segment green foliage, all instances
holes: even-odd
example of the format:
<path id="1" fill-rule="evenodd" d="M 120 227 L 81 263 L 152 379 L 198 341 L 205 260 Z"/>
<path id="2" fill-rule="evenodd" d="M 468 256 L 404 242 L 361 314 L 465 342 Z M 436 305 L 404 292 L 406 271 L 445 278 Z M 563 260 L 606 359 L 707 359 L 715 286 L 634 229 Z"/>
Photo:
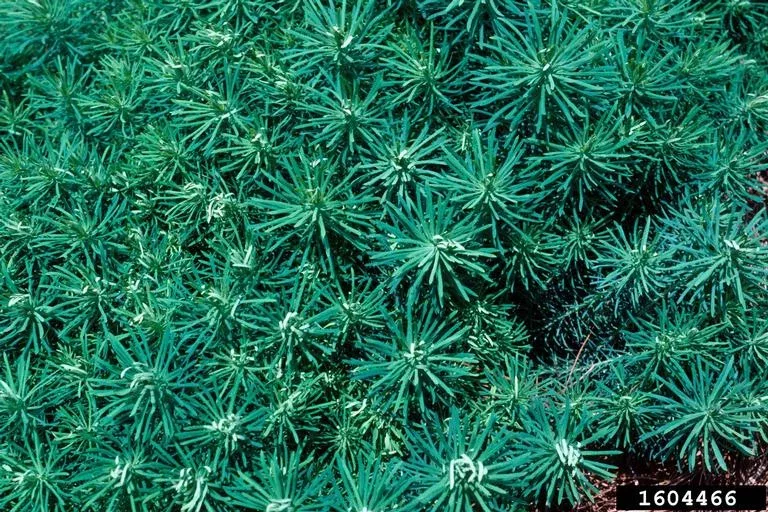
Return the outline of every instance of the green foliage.
<path id="1" fill-rule="evenodd" d="M 419 317 L 410 313 L 399 326 L 390 322 L 389 332 L 392 337 L 384 341 L 366 340 L 361 348 L 368 357 L 356 362 L 353 374 L 357 379 L 376 379 L 370 388 L 371 398 L 378 397 L 388 406 L 400 405 L 406 418 L 411 404 L 417 404 L 421 411 L 425 411 L 436 402 L 443 402 L 448 398 L 455 398 L 457 394 L 451 385 L 473 375 L 467 367 L 477 362 L 471 354 L 458 352 L 454 348 L 460 345 L 466 335 L 467 327 L 461 328 L 459 324 L 447 325 L 434 317 L 425 307 Z"/>
<path id="2" fill-rule="evenodd" d="M 391 29 L 391 25 L 382 23 L 388 15 L 387 11 L 376 12 L 375 2 L 371 0 L 348 2 L 348 0 L 330 0 L 326 3 L 319 0 L 311 0 L 303 6 L 305 24 L 292 31 L 298 47 L 290 52 L 297 66 L 303 72 L 315 72 L 321 68 L 336 71 L 345 76 L 353 76 L 374 65 L 378 55 L 382 50 L 384 40 Z"/>
<path id="3" fill-rule="evenodd" d="M 392 119 L 387 122 L 389 129 L 380 139 L 371 141 L 371 149 L 374 156 L 371 162 L 365 166 L 370 179 L 365 183 L 365 187 L 373 187 L 380 192 L 382 202 L 387 201 L 402 209 L 410 210 L 415 207 L 413 200 L 414 194 L 432 173 L 443 164 L 437 154 L 443 146 L 443 139 L 439 137 L 444 129 L 440 128 L 430 133 L 430 127 L 426 126 L 418 131 L 407 114 L 398 120 Z"/>
<path id="4" fill-rule="evenodd" d="M 367 460 L 358 454 L 353 465 L 340 457 L 336 460 L 340 478 L 335 487 L 337 495 L 341 497 L 337 500 L 329 500 L 330 510 L 341 512 L 349 510 L 385 510 L 397 505 L 408 488 L 411 480 L 406 477 L 400 477 L 402 471 L 397 467 L 391 464 L 384 463 L 379 459 L 368 456 Z"/>
<path id="5" fill-rule="evenodd" d="M 601 456 L 621 453 L 616 451 L 590 449 L 590 445 L 604 436 L 606 432 L 602 429 L 597 429 L 586 435 L 588 424 L 585 416 L 581 420 L 573 419 L 570 407 L 555 417 L 553 426 L 552 413 L 547 411 L 542 402 L 535 402 L 527 411 L 528 416 L 524 422 L 525 429 L 513 437 L 514 453 L 512 463 L 520 473 L 521 479 L 517 482 L 527 496 L 537 499 L 543 498 L 548 506 L 566 503 L 574 504 L 578 502 L 582 493 L 589 493 L 595 490 L 594 484 L 586 477 L 588 473 L 597 475 L 603 478 L 611 478 L 614 467 L 600 460 Z"/>
<path id="6" fill-rule="evenodd" d="M 390 85 L 404 89 L 391 100 L 396 103 L 415 103 L 421 106 L 415 111 L 419 115 L 431 116 L 437 110 L 457 109 L 451 98 L 460 96 L 463 91 L 458 88 L 463 86 L 462 82 L 456 79 L 463 70 L 466 64 L 464 59 L 458 62 L 451 61 L 455 56 L 451 55 L 450 46 L 444 42 L 437 46 L 435 25 L 430 24 L 428 44 L 423 43 L 420 36 L 412 30 L 402 35 L 401 40 L 391 46 L 392 58 L 387 59 L 391 80 Z"/>
<path id="7" fill-rule="evenodd" d="M 325 75 L 326 80 L 333 84 L 329 88 L 313 88 L 315 96 L 305 106 L 310 115 L 306 123 L 296 127 L 300 129 L 313 129 L 321 126 L 322 130 L 316 131 L 313 143 L 322 144 L 329 148 L 344 146 L 346 151 L 354 153 L 361 144 L 370 145 L 372 141 L 380 137 L 380 127 L 382 123 L 381 113 L 376 102 L 377 97 L 382 86 L 380 77 L 376 77 L 374 83 L 366 90 L 361 88 L 360 82 L 354 81 L 351 87 L 346 86 L 339 78 L 334 79 Z"/>
<path id="8" fill-rule="evenodd" d="M 657 395 L 660 404 L 659 413 L 664 414 L 661 424 L 654 430 L 642 436 L 665 435 L 667 440 L 660 450 L 667 452 L 676 452 L 681 462 L 687 461 L 688 470 L 692 471 L 700 457 L 707 470 L 712 470 L 715 463 L 723 470 L 728 470 L 723 454 L 726 446 L 751 456 L 755 453 L 753 433 L 758 427 L 757 422 L 759 409 L 753 405 L 743 403 L 739 396 L 752 384 L 735 374 L 733 358 L 729 360 L 716 378 L 711 369 L 704 367 L 701 359 L 697 358 L 690 377 L 686 371 L 675 373 L 676 382 L 660 379 L 669 395 Z"/>
<path id="9" fill-rule="evenodd" d="M 477 225 L 468 217 L 456 219 L 459 214 L 443 199 L 433 197 L 433 193 L 427 188 L 424 201 L 419 195 L 411 218 L 392 205 L 387 209 L 393 224 L 382 224 L 380 228 L 386 235 L 383 245 L 388 245 L 390 250 L 373 253 L 372 259 L 381 265 L 399 264 L 391 275 L 393 289 L 409 274 L 415 273 L 415 277 L 410 285 L 409 302 L 415 302 L 424 281 L 434 290 L 440 303 L 444 302 L 447 292 L 455 292 L 466 301 L 476 294 L 461 281 L 462 273 L 489 281 L 483 259 L 495 258 L 495 250 L 488 248 L 473 248 L 474 242 L 485 228 Z"/>
<path id="10" fill-rule="evenodd" d="M 603 243 L 601 257 L 595 266 L 611 270 L 599 282 L 598 287 L 605 290 L 614 297 L 616 313 L 622 303 L 620 299 L 621 295 L 628 295 L 633 306 L 637 306 L 641 300 L 650 297 L 659 297 L 665 285 L 665 261 L 671 257 L 668 252 L 659 252 L 659 238 L 649 239 L 652 219 L 648 218 L 642 231 L 636 222 L 628 240 L 624 230 L 620 228 L 608 232 L 608 236 Z"/>
<path id="11" fill-rule="evenodd" d="M 522 143 L 516 141 L 504 149 L 506 154 L 502 159 L 494 131 L 487 135 L 487 148 L 481 141 L 480 130 L 472 131 L 470 146 L 463 158 L 454 151 L 448 150 L 444 158 L 450 173 L 434 180 L 434 188 L 444 189 L 450 201 L 458 203 L 463 211 L 469 212 L 478 223 L 490 223 L 494 241 L 499 242 L 499 232 L 502 224 L 514 229 L 517 222 L 525 219 L 522 205 L 531 196 L 525 192 L 532 187 L 530 183 L 523 181 L 519 178 L 519 168 L 523 153 Z"/>
<path id="12" fill-rule="evenodd" d="M 497 498 L 508 493 L 516 478 L 510 461 L 504 457 L 510 441 L 509 432 L 498 431 L 493 414 L 486 420 L 477 419 L 470 424 L 458 416 L 458 411 L 453 409 L 446 428 L 440 422 L 431 430 L 425 425 L 422 432 L 409 438 L 415 458 L 408 464 L 420 491 L 416 499 L 425 505 L 428 510 L 470 511 L 481 510 L 488 512 L 498 509 Z"/>
<path id="13" fill-rule="evenodd" d="M 599 64 L 606 49 L 604 42 L 594 37 L 591 26 L 581 26 L 578 21 L 569 19 L 569 10 L 562 11 L 553 2 L 550 9 L 531 9 L 525 12 L 525 18 L 519 22 L 503 20 L 488 47 L 491 57 L 481 57 L 481 66 L 473 80 L 483 88 L 483 95 L 476 105 L 481 108 L 491 105 L 500 106 L 491 117 L 491 121 L 496 121 L 502 116 L 514 126 L 523 120 L 524 116 L 533 114 L 535 133 L 541 132 L 545 120 L 561 115 L 569 124 L 587 115 L 577 103 L 576 97 L 595 103 L 600 109 L 601 97 L 607 82 L 613 79 L 610 69 Z"/>
<path id="14" fill-rule="evenodd" d="M 264 220 L 255 227 L 260 232 L 269 233 L 282 231 L 286 236 L 274 238 L 273 247 L 279 246 L 290 237 L 299 237 L 306 251 L 318 251 L 332 261 L 332 242 L 339 243 L 334 238 L 344 240 L 363 251 L 368 246 L 365 241 L 369 218 L 363 207 L 373 199 L 362 195 L 352 196 L 348 191 L 355 177 L 353 170 L 341 171 L 335 162 L 319 158 L 313 159 L 300 152 L 297 159 L 289 157 L 280 164 L 287 169 L 287 179 L 280 174 L 274 176 L 274 185 L 262 184 L 268 196 L 252 199 L 252 205 L 261 210 Z"/>
<path id="15" fill-rule="evenodd" d="M 303 457 L 300 451 L 284 452 L 266 456 L 262 451 L 253 475 L 238 473 L 229 492 L 236 506 L 249 510 L 322 510 L 319 506 L 310 504 L 326 484 L 322 475 L 316 475 L 310 463 L 310 459 Z"/>
<path id="16" fill-rule="evenodd" d="M 768 169 L 768 11 L 766 2 L 674 0 L 0 0 L 0 509 L 11 511 L 339 511 L 516 510 L 575 507 L 593 498 L 601 480 L 640 471 L 651 458 L 681 472 L 725 472 L 759 453 L 768 436 L 764 367 L 768 359 L 768 217 L 765 182 Z"/>

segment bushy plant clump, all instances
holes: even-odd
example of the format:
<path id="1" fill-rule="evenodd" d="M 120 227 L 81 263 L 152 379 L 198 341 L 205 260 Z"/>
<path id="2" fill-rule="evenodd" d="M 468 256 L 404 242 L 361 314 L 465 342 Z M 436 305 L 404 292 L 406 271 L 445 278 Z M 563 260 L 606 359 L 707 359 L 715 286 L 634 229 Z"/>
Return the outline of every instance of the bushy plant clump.
<path id="1" fill-rule="evenodd" d="M 768 170 L 768 3 L 739 0 L 0 0 L 0 509 L 11 511 L 493 511 L 572 506 L 587 499 L 630 460 L 661 460 L 682 472 L 727 472 L 737 457 L 757 456 L 768 433 L 768 218 L 761 174 Z"/>

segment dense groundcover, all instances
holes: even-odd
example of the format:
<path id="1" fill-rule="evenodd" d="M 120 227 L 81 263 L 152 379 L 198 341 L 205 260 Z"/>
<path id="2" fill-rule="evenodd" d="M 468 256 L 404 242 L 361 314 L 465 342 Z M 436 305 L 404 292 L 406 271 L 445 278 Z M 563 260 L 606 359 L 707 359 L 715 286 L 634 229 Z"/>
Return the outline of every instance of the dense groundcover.
<path id="1" fill-rule="evenodd" d="M 762 452 L 768 433 L 768 227 L 762 178 L 768 162 L 768 5 L 756 1 L 626 0 L 1 0 L 0 16 L 0 509 L 12 511 L 499 511 L 574 506 L 592 499 L 598 486 L 623 471 L 654 462 L 680 474 L 721 474 Z"/>

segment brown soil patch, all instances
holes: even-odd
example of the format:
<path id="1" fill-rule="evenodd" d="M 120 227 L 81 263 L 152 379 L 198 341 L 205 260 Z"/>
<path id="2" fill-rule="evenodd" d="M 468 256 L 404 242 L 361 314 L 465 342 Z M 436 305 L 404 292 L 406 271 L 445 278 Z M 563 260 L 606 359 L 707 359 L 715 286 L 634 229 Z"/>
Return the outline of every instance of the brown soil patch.
<path id="1" fill-rule="evenodd" d="M 615 503 L 617 485 L 768 485 L 768 447 L 762 445 L 760 455 L 754 458 L 736 457 L 726 457 L 726 461 L 731 470 L 727 473 L 712 474 L 706 472 L 701 468 L 697 468 L 695 472 L 690 474 L 680 473 L 674 464 L 645 463 L 647 464 L 629 462 L 630 469 L 620 471 L 615 480 L 608 482 L 604 481 L 595 482 L 599 489 L 593 503 L 585 502 L 576 507 L 575 512 L 616 512 Z M 633 471 L 632 466 L 638 467 Z"/>

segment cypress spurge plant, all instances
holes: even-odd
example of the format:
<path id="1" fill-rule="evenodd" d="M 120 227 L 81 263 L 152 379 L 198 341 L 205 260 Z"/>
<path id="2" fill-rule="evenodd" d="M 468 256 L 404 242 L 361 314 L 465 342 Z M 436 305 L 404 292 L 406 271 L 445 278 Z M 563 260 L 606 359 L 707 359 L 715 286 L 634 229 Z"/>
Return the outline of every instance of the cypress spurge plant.
<path id="1" fill-rule="evenodd" d="M 344 147 L 346 153 L 354 154 L 361 147 L 369 146 L 381 136 L 380 131 L 383 124 L 382 111 L 377 99 L 381 96 L 382 82 L 378 75 L 370 86 L 363 84 L 357 79 L 348 84 L 340 78 L 326 75 L 322 77 L 332 85 L 316 89 L 314 100 L 305 105 L 309 118 L 306 123 L 299 125 L 299 128 L 309 129 L 323 128 L 315 132 L 312 143 L 323 144 L 328 148 Z"/>
<path id="2" fill-rule="evenodd" d="M 724 309 L 728 301 L 735 300 L 745 309 L 756 302 L 758 296 L 763 296 L 765 278 L 768 268 L 760 262 L 768 261 L 768 250 L 755 234 L 764 232 L 768 224 L 765 210 L 760 210 L 746 223 L 744 213 L 727 208 L 718 200 L 703 203 L 694 207 L 688 202 L 684 203 L 684 209 L 666 223 L 677 232 L 683 226 L 688 237 L 676 239 L 672 246 L 679 255 L 679 263 L 673 268 L 684 281 L 679 300 L 702 301 L 708 304 L 711 316 Z"/>
<path id="3" fill-rule="evenodd" d="M 461 380 L 472 376 L 471 367 L 477 360 L 471 354 L 457 350 L 469 330 L 454 321 L 440 319 L 425 307 L 413 311 L 409 307 L 407 316 L 399 323 L 391 322 L 388 328 L 393 338 L 385 340 L 369 340 L 361 346 L 367 357 L 354 361 L 353 378 L 373 381 L 370 388 L 371 400 L 376 399 L 388 407 L 401 410 L 405 418 L 415 406 L 420 411 L 425 412 L 436 403 L 444 403 L 447 397 L 453 398 L 457 396 L 457 385 Z"/>
<path id="4" fill-rule="evenodd" d="M 288 176 L 278 175 L 273 177 L 274 183 L 263 183 L 266 197 L 253 198 L 252 204 L 263 212 L 263 220 L 255 229 L 268 233 L 275 231 L 283 236 L 272 238 L 273 248 L 292 238 L 299 238 L 307 253 L 312 252 L 333 266 L 332 243 L 337 244 L 339 238 L 363 250 L 367 247 L 366 238 L 370 217 L 366 214 L 365 207 L 374 198 L 351 195 L 349 189 L 355 177 L 354 170 L 342 170 L 339 163 L 325 158 L 314 158 L 300 152 L 299 158 L 290 158 L 282 162 Z"/>
<path id="5" fill-rule="evenodd" d="M 520 141 L 514 141 L 504 149 L 506 155 L 502 156 L 494 131 L 484 137 L 488 142 L 482 143 L 480 129 L 474 129 L 471 134 L 469 150 L 463 156 L 451 150 L 446 150 L 445 161 L 448 167 L 448 172 L 433 180 L 435 189 L 444 190 L 450 201 L 454 202 L 480 224 L 490 224 L 492 237 L 498 244 L 501 225 L 514 228 L 519 220 L 524 220 L 533 213 L 521 206 L 532 196 L 528 192 L 532 187 L 532 183 L 521 178 L 521 162 L 524 150 Z"/>
<path id="6" fill-rule="evenodd" d="M 507 457 L 509 433 L 499 429 L 493 415 L 486 421 L 469 421 L 460 417 L 458 411 L 453 409 L 446 425 L 432 418 L 418 434 L 414 433 L 408 440 L 415 457 L 407 463 L 421 490 L 416 499 L 428 510 L 470 511 L 479 509 L 488 512 L 498 508 L 498 499 L 508 493 L 516 479 L 511 462 Z"/>
<path id="7" fill-rule="evenodd" d="M 427 285 L 434 291 L 439 302 L 443 305 L 447 294 L 453 292 L 466 301 L 476 294 L 461 281 L 462 274 L 488 280 L 484 260 L 495 257 L 495 249 L 479 247 L 476 241 L 486 228 L 475 223 L 468 217 L 455 219 L 460 215 L 441 198 L 436 198 L 431 190 L 425 189 L 423 200 L 421 194 L 417 197 L 412 219 L 394 206 L 386 208 L 393 223 L 382 224 L 380 229 L 387 234 L 383 241 L 389 246 L 389 250 L 373 253 L 373 262 L 384 265 L 396 265 L 392 277 L 392 288 L 397 287 L 410 273 L 415 276 L 410 284 L 409 303 L 415 303 L 422 285 Z"/>
<path id="8" fill-rule="evenodd" d="M 483 91 L 476 105 L 483 110 L 489 105 L 504 105 L 494 111 L 490 119 L 494 122 L 503 117 L 514 125 L 520 122 L 528 114 L 533 121 L 536 132 L 540 132 L 551 113 L 561 116 L 570 123 L 587 115 L 578 103 L 581 97 L 600 104 L 606 81 L 614 79 L 610 69 L 600 64 L 602 56 L 606 50 L 605 44 L 592 37 L 592 27 L 580 25 L 579 19 L 567 10 L 560 10 L 556 3 L 552 3 L 547 14 L 546 9 L 529 3 L 523 23 L 515 19 L 499 22 L 499 29 L 487 45 L 489 56 L 480 57 L 480 67 L 473 80 Z"/>
<path id="9" fill-rule="evenodd" d="M 709 472 L 718 467 L 724 471 L 729 470 L 724 457 L 725 446 L 747 455 L 753 454 L 759 425 L 757 421 L 762 411 L 757 406 L 741 403 L 736 397 L 750 387 L 750 382 L 739 378 L 731 357 L 716 377 L 701 359 L 697 358 L 693 364 L 692 378 L 686 371 L 675 372 L 674 380 L 659 379 L 664 389 L 670 391 L 670 395 L 657 394 L 654 398 L 664 407 L 659 409 L 670 415 L 663 419 L 654 430 L 643 435 L 642 440 L 658 435 L 662 457 L 674 455 L 680 464 L 685 464 L 690 472 L 701 462 Z"/>
<path id="10" fill-rule="evenodd" d="M 297 42 L 297 47 L 291 50 L 291 54 L 295 61 L 295 66 L 303 72 L 308 72 L 320 69 L 329 69 L 345 77 L 351 78 L 376 62 L 376 57 L 383 51 L 383 43 L 392 26 L 385 21 L 388 16 L 387 10 L 377 11 L 375 2 L 371 0 L 360 1 L 338 0 L 323 1 L 319 0 L 312 0 L 304 6 L 305 23 L 291 31 Z"/>
<path id="11" fill-rule="evenodd" d="M 581 123 L 568 127 L 555 134 L 554 140 L 546 145 L 546 151 L 542 156 L 531 159 L 531 164 L 535 167 L 530 171 L 535 178 L 541 176 L 542 180 L 538 187 L 556 193 L 563 207 L 572 203 L 576 209 L 583 210 L 588 203 L 611 206 L 617 202 L 617 193 L 623 188 L 622 184 L 632 175 L 631 160 L 639 158 L 628 151 L 627 146 L 633 143 L 635 136 L 631 131 L 627 134 L 623 128 L 625 120 L 615 115 L 615 111 L 609 109 L 599 120 L 591 122 L 587 115 Z"/>
<path id="12" fill-rule="evenodd" d="M 306 455 L 299 451 L 285 451 L 269 454 L 260 452 L 257 462 L 257 469 L 252 475 L 241 472 L 228 490 L 236 505 L 247 510 L 296 510 L 300 508 L 304 510 L 322 510 L 317 497 L 327 484 L 325 476 L 316 474 L 313 470 L 311 454 Z"/>
<path id="13" fill-rule="evenodd" d="M 638 437 L 648 432 L 653 424 L 654 413 L 658 413 L 660 409 L 653 406 L 653 396 L 638 380 L 636 375 L 626 371 L 620 362 L 616 365 L 611 367 L 612 379 L 606 383 L 598 382 L 599 392 L 597 399 L 597 423 L 599 427 L 605 429 L 607 438 L 613 441 L 614 446 L 629 451 L 636 451 L 638 447 L 633 444 Z"/>
<path id="14" fill-rule="evenodd" d="M 661 236 L 658 231 L 652 239 L 650 236 L 652 225 L 650 216 L 642 228 L 640 224 L 636 223 L 631 233 L 631 239 L 627 239 L 626 231 L 622 229 L 609 230 L 600 255 L 596 262 L 596 267 L 607 269 L 608 273 L 598 281 L 598 287 L 605 290 L 615 298 L 615 311 L 618 312 L 618 308 L 621 303 L 620 298 L 628 296 L 632 305 L 638 305 L 641 297 L 660 296 L 665 287 L 668 272 L 666 268 L 671 255 L 669 250 L 664 251 L 660 243 Z"/>
<path id="15" fill-rule="evenodd" d="M 400 208 L 409 210 L 414 207 L 413 200 L 414 192 L 420 189 L 428 177 L 444 164 L 439 155 L 444 143 L 442 128 L 434 130 L 428 125 L 419 130 L 413 123 L 411 115 L 407 113 L 399 120 L 392 119 L 387 122 L 388 130 L 381 138 L 372 141 L 370 148 L 373 155 L 369 163 L 363 165 L 370 179 L 365 184 L 381 191 L 381 202 L 387 201 Z"/>
<path id="16" fill-rule="evenodd" d="M 64 467 L 64 453 L 53 450 L 45 450 L 49 440 L 40 438 L 39 434 L 35 433 L 21 446 L 8 445 L 5 449 L 14 448 L 14 452 L 0 454 L 0 503 L 10 510 L 22 510 L 24 506 L 34 510 L 50 510 L 58 512 L 65 510 L 67 502 L 71 499 L 65 483 L 70 474 Z"/>
<path id="17" fill-rule="evenodd" d="M 130 0 L 0 0 L 0 509 L 15 512 L 79 511 L 286 512 L 500 511 L 584 506 L 600 480 L 634 471 L 655 458 L 672 473 L 717 473 L 737 458 L 750 459 L 767 433 L 761 371 L 768 360 L 765 182 L 768 117 L 768 3 L 755 1 L 637 0 Z"/>
<path id="18" fill-rule="evenodd" d="M 449 45 L 436 39 L 435 25 L 430 24 L 428 38 L 409 25 L 400 43 L 391 45 L 392 58 L 386 61 L 389 68 L 390 83 L 405 88 L 391 99 L 397 104 L 404 103 L 418 105 L 417 115 L 428 116 L 447 109 L 456 109 L 451 98 L 459 95 L 462 91 L 456 87 L 462 85 L 456 78 L 461 72 L 466 64 L 465 60 L 453 62 Z"/>
<path id="19" fill-rule="evenodd" d="M 336 494 L 342 497 L 338 500 L 330 500 L 332 509 L 339 512 L 351 509 L 362 510 L 376 510 L 393 508 L 403 503 L 403 497 L 410 484 L 411 479 L 404 475 L 404 471 L 395 464 L 385 463 L 379 459 L 371 457 L 367 458 L 359 455 L 353 463 L 349 463 L 342 457 L 336 457 L 336 466 L 338 473 L 338 479 L 334 489 Z"/>
<path id="20" fill-rule="evenodd" d="M 520 472 L 521 480 L 516 481 L 526 495 L 538 501 L 543 499 L 547 506 L 578 503 L 583 493 L 589 497 L 597 489 L 587 476 L 591 473 L 604 479 L 612 479 L 614 466 L 599 459 L 605 456 L 620 453 L 614 450 L 601 450 L 591 449 L 590 445 L 598 441 L 609 433 L 604 429 L 589 429 L 587 415 L 583 415 L 580 421 L 572 416 L 570 406 L 555 416 L 540 401 L 533 404 L 528 410 L 528 416 L 524 424 L 525 430 L 512 438 L 515 454 L 512 460 L 513 467 Z"/>
<path id="21" fill-rule="evenodd" d="M 189 407 L 184 398 L 184 390 L 189 387 L 190 371 L 188 364 L 184 366 L 171 334 L 167 333 L 160 339 L 151 344 L 145 336 L 137 336 L 132 333 L 129 348 L 123 345 L 120 339 L 111 336 L 110 344 L 117 357 L 120 366 L 104 368 L 109 372 L 106 378 L 98 378 L 93 381 L 96 396 L 110 396 L 114 398 L 109 403 L 110 417 L 118 419 L 125 415 L 136 419 L 132 433 L 135 440 L 148 439 L 159 425 L 166 436 L 173 436 L 177 432 L 176 415 Z"/>

